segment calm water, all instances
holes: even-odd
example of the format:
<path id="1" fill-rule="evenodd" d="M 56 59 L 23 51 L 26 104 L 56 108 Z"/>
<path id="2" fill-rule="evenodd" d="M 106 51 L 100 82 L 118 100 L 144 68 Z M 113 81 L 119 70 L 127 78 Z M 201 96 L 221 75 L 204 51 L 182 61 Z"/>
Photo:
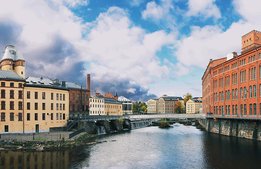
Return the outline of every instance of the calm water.
<path id="1" fill-rule="evenodd" d="M 0 169 L 18 168 L 39 169 L 79 169 L 83 168 L 98 169 L 187 169 L 249 169 L 261 169 L 261 144 L 253 141 L 222 136 L 207 133 L 191 126 L 187 126 L 176 124 L 173 128 L 167 129 L 160 129 L 156 127 L 151 127 L 134 130 L 128 133 L 108 136 L 96 140 L 100 143 L 91 146 L 81 147 L 74 150 L 61 151 L 57 152 L 1 152 Z"/>

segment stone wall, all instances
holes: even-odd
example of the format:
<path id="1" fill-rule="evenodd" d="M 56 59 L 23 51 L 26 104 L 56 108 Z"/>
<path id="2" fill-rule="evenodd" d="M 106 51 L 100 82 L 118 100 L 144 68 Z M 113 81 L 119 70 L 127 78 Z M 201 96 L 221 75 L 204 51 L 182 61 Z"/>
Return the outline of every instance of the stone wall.
<path id="1" fill-rule="evenodd" d="M 224 135 L 229 136 L 233 136 L 243 138 L 260 140 L 261 142 L 261 122 L 259 121 L 252 120 L 232 119 L 201 119 L 200 121 L 199 119 L 199 124 L 209 132 Z"/>
<path id="2" fill-rule="evenodd" d="M 72 132 L 48 132 L 46 133 L 35 133 L 17 134 L 1 134 L 0 136 L 0 140 L 4 140 L 21 141 L 53 141 L 68 140 L 69 138 L 69 134 Z"/>

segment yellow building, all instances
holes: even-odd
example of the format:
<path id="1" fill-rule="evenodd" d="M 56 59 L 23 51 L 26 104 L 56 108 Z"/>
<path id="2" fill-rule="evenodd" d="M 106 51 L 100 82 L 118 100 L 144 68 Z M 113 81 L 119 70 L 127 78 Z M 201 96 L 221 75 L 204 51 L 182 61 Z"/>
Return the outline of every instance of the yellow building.
<path id="1" fill-rule="evenodd" d="M 122 103 L 114 99 L 110 98 L 104 98 L 105 108 L 105 114 L 108 115 L 113 115 L 122 116 L 123 114 L 122 107 Z"/>
<path id="2" fill-rule="evenodd" d="M 69 115 L 69 94 L 68 90 L 65 86 L 65 82 L 60 83 L 58 80 L 52 80 L 45 78 L 32 78 L 34 77 L 25 78 L 25 61 L 12 45 L 10 45 L 5 48 L 4 56 L 0 62 L 0 99 L 0 109 L 1 113 L 0 120 L 0 133 L 24 133 L 43 132 L 47 132 L 53 129 L 61 128 L 66 126 Z"/>
<path id="3" fill-rule="evenodd" d="M 200 100 L 195 100 L 189 99 L 186 103 L 186 114 L 191 114 L 200 113 L 200 111 L 202 108 L 202 101 Z"/>
<path id="4" fill-rule="evenodd" d="M 158 105 L 157 107 L 158 101 L 157 99 L 151 99 L 149 100 L 148 100 L 146 104 L 147 104 L 147 113 L 157 113 L 158 111 L 157 109 Z"/>

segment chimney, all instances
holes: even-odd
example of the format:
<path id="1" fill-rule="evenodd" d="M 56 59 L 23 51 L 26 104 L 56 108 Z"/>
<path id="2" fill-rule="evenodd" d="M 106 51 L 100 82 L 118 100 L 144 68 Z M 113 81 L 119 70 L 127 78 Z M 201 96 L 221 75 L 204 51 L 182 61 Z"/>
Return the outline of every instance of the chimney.
<path id="1" fill-rule="evenodd" d="M 91 84 L 90 74 L 87 74 L 87 87 L 86 85 L 87 91 L 89 91 L 90 93 L 91 89 L 90 82 Z"/>
<path id="2" fill-rule="evenodd" d="M 233 58 L 237 57 L 237 55 L 238 57 L 237 52 L 232 52 L 233 56 Z"/>

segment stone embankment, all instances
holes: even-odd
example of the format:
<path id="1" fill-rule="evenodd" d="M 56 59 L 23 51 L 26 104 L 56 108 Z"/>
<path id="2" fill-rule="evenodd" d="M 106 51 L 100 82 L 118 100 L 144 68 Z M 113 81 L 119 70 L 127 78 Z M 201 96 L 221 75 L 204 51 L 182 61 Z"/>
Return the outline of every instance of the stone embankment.
<path id="1" fill-rule="evenodd" d="M 200 125 L 209 132 L 227 136 L 232 136 L 242 138 L 251 139 L 261 141 L 261 125 L 260 121 L 256 120 L 252 120 L 234 119 L 201 119 L 203 120 L 199 120 Z"/>

